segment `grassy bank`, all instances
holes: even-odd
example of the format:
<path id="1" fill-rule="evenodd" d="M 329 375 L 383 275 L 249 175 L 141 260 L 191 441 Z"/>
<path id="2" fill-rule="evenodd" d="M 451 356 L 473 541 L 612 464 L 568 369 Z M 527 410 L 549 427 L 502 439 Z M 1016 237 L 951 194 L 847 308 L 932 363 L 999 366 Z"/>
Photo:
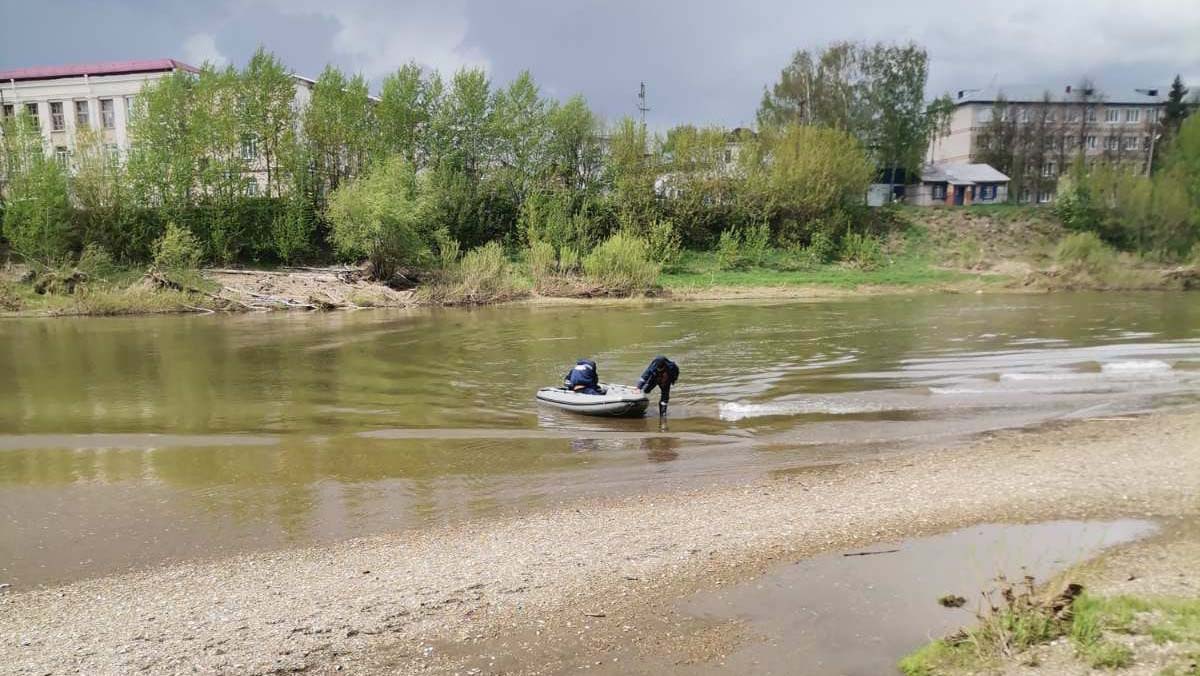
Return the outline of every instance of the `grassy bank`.
<path id="1" fill-rule="evenodd" d="M 146 283 L 146 268 L 79 262 L 48 272 L 64 283 L 37 284 L 20 269 L 0 270 L 0 313 L 15 315 L 104 315 L 260 309 L 329 309 L 339 307 L 392 307 L 411 304 L 458 305 L 498 303 L 529 298 L 583 298 L 651 295 L 679 298 L 801 297 L 828 293 L 1001 290 L 1174 290 L 1200 287 L 1196 265 L 1165 265 L 1113 250 L 1091 234 L 1068 234 L 1047 209 L 1002 205 L 963 208 L 901 208 L 896 215 L 897 228 L 885 236 L 850 236 L 837 247 L 822 249 L 818 243 L 787 249 L 769 247 L 765 241 L 723 242 L 711 251 L 683 251 L 672 254 L 665 264 L 656 263 L 638 243 L 615 238 L 586 257 L 538 245 L 513 254 L 494 243 L 458 256 L 457 251 L 432 270 L 419 271 L 415 293 L 399 292 L 349 269 L 328 268 L 325 275 L 290 270 L 222 271 L 188 274 L 188 283 L 178 287 Z"/>
<path id="2" fill-rule="evenodd" d="M 1193 591 L 1200 547 L 1191 529 L 1162 536 L 1148 543 L 1136 543 L 1071 569 L 1042 590 L 1034 587 L 1031 579 L 1015 585 L 1002 580 L 998 588 L 983 595 L 976 625 L 930 643 L 908 655 L 898 665 L 907 676 L 960 676 L 983 673 L 1006 674 L 1036 672 L 1074 674 L 1120 670 L 1162 676 L 1195 676 L 1200 673 L 1200 600 Z M 1078 579 L 1084 584 L 1074 585 L 1061 581 Z"/>

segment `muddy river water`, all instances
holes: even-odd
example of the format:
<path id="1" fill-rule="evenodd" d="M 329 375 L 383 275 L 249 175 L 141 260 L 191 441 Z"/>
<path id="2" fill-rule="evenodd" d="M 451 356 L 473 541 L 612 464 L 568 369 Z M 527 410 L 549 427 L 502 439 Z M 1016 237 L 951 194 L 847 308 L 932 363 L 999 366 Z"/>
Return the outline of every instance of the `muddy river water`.
<path id="1" fill-rule="evenodd" d="M 328 541 L 537 507 L 579 495 L 648 490 L 676 482 L 717 480 L 883 452 L 962 435 L 1071 417 L 1113 416 L 1196 400 L 1200 382 L 1200 301 L 1183 294 L 1061 294 L 1057 295 L 881 297 L 806 303 L 712 303 L 539 307 L 519 305 L 475 310 L 0 321 L 0 582 L 30 585 L 87 577 L 166 561 Z M 675 358 L 683 368 L 667 421 L 585 419 L 536 406 L 533 391 L 556 382 L 577 357 L 591 356 L 608 382 L 630 382 L 658 352 Z"/>

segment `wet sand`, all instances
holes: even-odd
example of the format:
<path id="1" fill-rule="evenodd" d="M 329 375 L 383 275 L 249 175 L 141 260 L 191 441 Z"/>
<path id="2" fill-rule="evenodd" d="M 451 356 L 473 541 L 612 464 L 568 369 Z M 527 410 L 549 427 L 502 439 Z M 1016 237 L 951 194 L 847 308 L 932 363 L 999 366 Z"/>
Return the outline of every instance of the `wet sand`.
<path id="1" fill-rule="evenodd" d="M 774 564 L 875 542 L 932 534 L 971 524 L 1059 519 L 1150 518 L 1200 514 L 1200 412 L 1187 410 L 1136 418 L 1100 419 L 990 435 L 970 443 L 776 475 L 768 479 L 577 503 L 559 508 L 414 533 L 160 569 L 36 590 L 8 589 L 0 593 L 0 671 L 7 673 L 267 673 L 306 670 L 312 673 L 423 673 L 460 670 L 473 659 L 472 645 L 505 646 L 494 667 L 469 667 L 489 671 L 549 673 L 601 666 L 636 673 L 646 654 L 670 664 L 707 662 L 717 667 L 743 636 L 744 627 L 691 621 L 676 611 L 679 598 L 755 577 Z"/>

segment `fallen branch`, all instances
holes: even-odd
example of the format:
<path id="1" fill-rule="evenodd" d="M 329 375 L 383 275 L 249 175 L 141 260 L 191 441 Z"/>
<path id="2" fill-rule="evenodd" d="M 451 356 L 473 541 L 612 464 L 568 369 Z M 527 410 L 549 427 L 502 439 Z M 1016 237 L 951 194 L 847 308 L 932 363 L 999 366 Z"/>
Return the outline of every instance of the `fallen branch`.
<path id="1" fill-rule="evenodd" d="M 862 556 L 867 556 L 894 553 L 901 551 L 900 549 L 892 549 L 888 550 L 870 551 L 844 553 L 843 557 Z"/>

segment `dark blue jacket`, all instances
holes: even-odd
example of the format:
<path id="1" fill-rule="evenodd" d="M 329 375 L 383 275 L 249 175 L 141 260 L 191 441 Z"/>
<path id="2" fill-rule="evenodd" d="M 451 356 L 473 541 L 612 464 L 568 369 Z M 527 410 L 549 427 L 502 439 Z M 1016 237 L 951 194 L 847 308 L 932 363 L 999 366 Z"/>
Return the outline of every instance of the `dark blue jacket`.
<path id="1" fill-rule="evenodd" d="M 591 394 L 598 393 L 599 379 L 596 363 L 588 359 L 579 359 L 575 366 L 564 378 L 564 386 L 568 389 Z"/>
<path id="2" fill-rule="evenodd" d="M 675 363 L 666 357 L 661 355 L 654 358 L 650 364 L 645 370 L 637 382 L 637 387 L 647 393 L 651 391 L 657 386 L 662 386 L 663 394 L 669 396 L 669 387 L 676 382 L 679 376 L 679 368 Z M 664 384 L 661 376 L 666 373 L 666 380 Z"/>

